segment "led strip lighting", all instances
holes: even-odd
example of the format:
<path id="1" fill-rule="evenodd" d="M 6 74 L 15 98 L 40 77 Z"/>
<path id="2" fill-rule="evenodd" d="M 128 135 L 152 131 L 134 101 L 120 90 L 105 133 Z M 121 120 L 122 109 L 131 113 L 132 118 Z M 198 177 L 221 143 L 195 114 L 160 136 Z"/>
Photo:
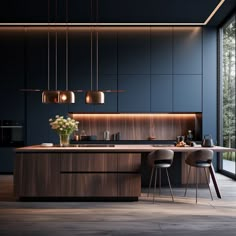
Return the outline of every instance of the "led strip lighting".
<path id="1" fill-rule="evenodd" d="M 222 5 L 225 1 L 226 0 L 221 0 L 215 8 L 208 17 L 203 23 L 50 23 L 50 26 L 95 26 L 171 26 L 169 25 L 178 26 L 203 26 L 207 24 L 218 10 Z M 0 26 L 48 26 L 48 23 L 0 23 Z"/>

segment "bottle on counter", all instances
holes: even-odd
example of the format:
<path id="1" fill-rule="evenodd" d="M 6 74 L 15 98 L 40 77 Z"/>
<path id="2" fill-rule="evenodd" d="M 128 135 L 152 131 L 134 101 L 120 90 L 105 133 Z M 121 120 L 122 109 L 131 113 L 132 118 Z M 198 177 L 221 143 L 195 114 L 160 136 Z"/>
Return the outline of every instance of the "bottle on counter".
<path id="1" fill-rule="evenodd" d="M 104 130 L 104 140 L 110 140 L 110 133 L 107 129 L 105 132 Z"/>
<path id="2" fill-rule="evenodd" d="M 188 144 L 192 143 L 190 142 L 193 141 L 193 137 L 192 130 L 188 130 L 188 132 L 186 138 L 186 143 Z"/>

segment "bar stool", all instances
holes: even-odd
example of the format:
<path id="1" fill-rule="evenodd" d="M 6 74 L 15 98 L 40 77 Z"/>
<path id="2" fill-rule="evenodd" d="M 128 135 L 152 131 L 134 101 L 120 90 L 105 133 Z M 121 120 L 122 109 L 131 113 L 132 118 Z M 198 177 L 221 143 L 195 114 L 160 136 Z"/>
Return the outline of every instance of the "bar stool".
<path id="1" fill-rule="evenodd" d="M 211 165 L 213 157 L 213 151 L 211 150 L 207 150 L 207 149 L 205 150 L 199 150 L 191 152 L 187 157 L 185 161 L 186 164 L 190 166 L 188 174 L 187 182 L 185 190 L 185 195 L 183 196 L 186 196 L 189 179 L 191 170 L 191 167 L 195 167 L 196 169 L 195 175 L 196 181 L 196 202 L 197 204 L 198 190 L 198 169 L 200 168 L 204 168 L 205 175 L 209 190 L 211 197 L 212 201 L 213 199 L 209 183 L 209 180 L 207 175 L 206 168 L 209 168 Z"/>
<path id="2" fill-rule="evenodd" d="M 167 177 L 171 195 L 172 196 L 172 200 L 174 201 L 173 192 L 171 186 L 170 180 L 167 168 L 168 168 L 172 165 L 173 161 L 174 153 L 172 150 L 164 149 L 166 150 L 156 150 L 148 154 L 148 162 L 149 164 L 152 168 L 150 179 L 148 193 L 148 197 L 150 191 L 153 175 L 155 169 L 155 177 L 153 195 L 153 203 L 154 201 L 156 189 L 157 175 L 157 169 L 159 169 L 159 196 L 161 193 L 161 169 L 165 168 Z"/>

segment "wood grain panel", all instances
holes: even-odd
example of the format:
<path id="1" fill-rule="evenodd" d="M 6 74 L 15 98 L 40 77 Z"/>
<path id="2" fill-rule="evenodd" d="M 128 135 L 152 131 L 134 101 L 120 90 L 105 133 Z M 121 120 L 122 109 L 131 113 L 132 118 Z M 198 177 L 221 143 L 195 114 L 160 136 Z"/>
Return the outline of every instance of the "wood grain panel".
<path id="1" fill-rule="evenodd" d="M 116 197 L 117 195 L 117 174 L 94 174 L 90 173 L 92 174 L 61 174 L 61 196 L 64 197 Z"/>
<path id="2" fill-rule="evenodd" d="M 68 153 L 64 154 L 61 154 L 61 171 L 65 171 L 90 172 L 98 172 L 96 171 L 104 172 L 108 172 L 106 171 L 112 172 L 117 171 L 117 154 L 95 153 Z"/>
<path id="3" fill-rule="evenodd" d="M 17 197 L 38 197 L 59 196 L 60 194 L 60 173 L 59 169 L 60 163 L 58 154 L 54 154 L 50 153 L 51 154 L 41 153 L 22 153 L 16 155 L 16 169 L 14 179 L 15 189 L 15 193 Z"/>
<path id="4" fill-rule="evenodd" d="M 119 174 L 118 177 L 118 196 L 121 197 L 139 197 L 141 194 L 141 176 L 138 174 Z"/>
<path id="5" fill-rule="evenodd" d="M 137 153 L 137 154 L 128 153 L 125 153 L 121 154 L 117 154 L 118 160 L 118 172 L 136 172 L 136 173 L 140 172 L 141 166 L 141 154 Z"/>
<path id="6" fill-rule="evenodd" d="M 122 140 L 146 140 L 150 136 L 155 136 L 157 140 L 175 140 L 177 135 L 186 135 L 188 130 L 193 130 L 195 140 L 201 140 L 202 138 L 201 129 L 202 131 L 202 123 L 201 121 L 202 117 L 200 113 L 196 114 L 85 114 L 75 113 L 70 115 L 75 119 L 80 122 L 79 125 L 80 130 L 85 130 L 87 135 L 97 135 L 97 140 L 103 140 L 103 133 L 106 129 L 110 131 L 111 139 L 113 134 L 120 132 Z"/>

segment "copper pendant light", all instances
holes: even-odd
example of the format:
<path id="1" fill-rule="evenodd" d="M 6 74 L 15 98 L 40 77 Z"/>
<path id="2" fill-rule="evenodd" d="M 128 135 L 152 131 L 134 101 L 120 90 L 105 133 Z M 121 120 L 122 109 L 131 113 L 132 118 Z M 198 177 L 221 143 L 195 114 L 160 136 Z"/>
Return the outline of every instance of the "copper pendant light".
<path id="1" fill-rule="evenodd" d="M 60 104 L 71 103 L 75 103 L 75 96 L 73 91 L 68 90 L 68 27 L 67 25 L 66 34 L 66 90 L 57 90 L 57 30 L 55 33 L 55 90 L 50 90 L 50 34 L 48 30 L 48 90 L 44 90 L 42 93 L 42 103 L 53 103 Z M 68 21 L 68 0 L 66 2 L 66 13 L 67 23 Z M 57 11 L 57 0 L 56 2 L 56 13 Z M 48 13 L 48 24 L 49 22 L 49 11 Z M 48 4 L 48 12 L 49 10 L 49 2 Z"/>
<path id="2" fill-rule="evenodd" d="M 96 104 L 94 105 L 104 104 L 105 102 L 105 95 L 103 91 L 98 90 L 98 78 L 99 74 L 98 61 L 98 50 L 99 52 L 98 45 L 98 30 L 96 33 L 96 90 L 93 90 L 92 81 L 93 83 L 93 29 L 91 29 L 90 37 L 91 55 L 91 90 L 86 92 L 85 97 L 85 103 L 88 104 Z M 92 4 L 92 0 L 91 1 L 91 22 L 92 20 L 92 11 L 93 9 Z M 98 0 L 97 3 L 97 8 L 96 6 L 97 11 L 96 18 L 98 17 Z"/>

